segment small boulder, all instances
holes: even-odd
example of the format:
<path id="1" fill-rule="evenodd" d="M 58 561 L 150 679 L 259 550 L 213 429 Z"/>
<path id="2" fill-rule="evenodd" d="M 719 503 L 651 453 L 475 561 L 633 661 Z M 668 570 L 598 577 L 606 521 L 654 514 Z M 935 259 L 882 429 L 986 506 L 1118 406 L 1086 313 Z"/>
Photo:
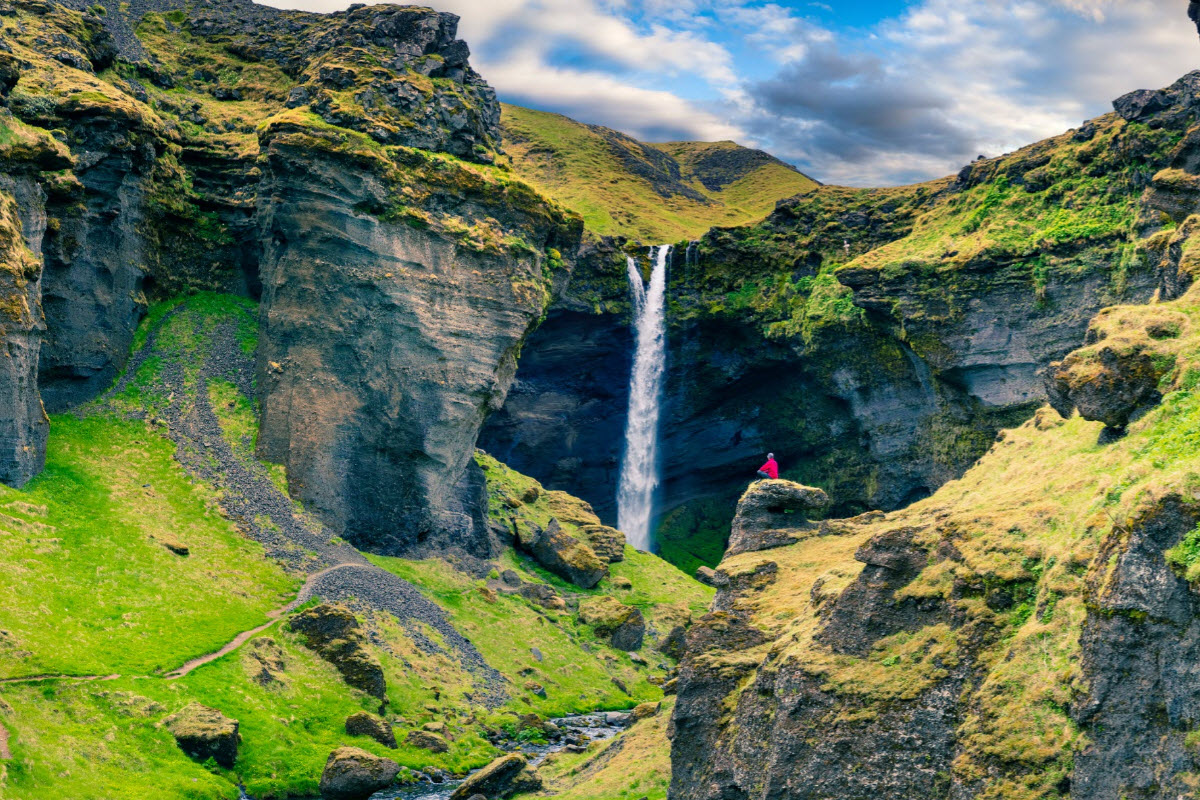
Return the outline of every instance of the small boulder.
<path id="1" fill-rule="evenodd" d="M 304 636 L 306 645 L 338 669 L 347 684 L 386 702 L 386 685 L 382 667 L 377 657 L 368 649 L 366 638 L 355 615 L 344 606 L 325 603 L 314 607 L 294 616 L 289 623 L 292 630 Z"/>
<path id="2" fill-rule="evenodd" d="M 394 732 L 390 724 L 380 717 L 370 713 L 364 711 L 354 713 L 347 718 L 345 724 L 346 731 L 349 735 L 370 737 L 380 744 L 391 749 L 395 749 L 397 744 Z"/>
<path id="3" fill-rule="evenodd" d="M 616 563 L 624 560 L 625 536 L 621 531 L 604 525 L 584 525 L 579 528 L 580 532 L 585 538 L 590 546 L 599 558 L 607 563 Z"/>
<path id="4" fill-rule="evenodd" d="M 445 738 L 438 734 L 423 730 L 411 731 L 406 738 L 406 742 L 411 745 L 435 753 L 444 753 L 449 751 L 449 745 Z"/>
<path id="5" fill-rule="evenodd" d="M 631 590 L 633 587 L 632 581 L 623 576 L 617 576 L 612 579 L 612 584 L 615 589 L 624 590 Z"/>
<path id="6" fill-rule="evenodd" d="M 490 764 L 467 778 L 451 795 L 450 800 L 468 800 L 479 794 L 489 798 L 504 798 L 520 792 L 536 791 L 542 787 L 542 781 L 529 767 L 524 755 L 510 754 L 496 759 Z"/>
<path id="7" fill-rule="evenodd" d="M 239 740 L 238 721 L 227 718 L 219 711 L 197 703 L 192 703 L 164 720 L 163 725 L 175 738 L 180 748 L 192 759 L 203 762 L 211 758 L 219 765 L 227 769 L 233 768 L 237 755 Z"/>
<path id="8" fill-rule="evenodd" d="M 355 747 L 340 747 L 330 754 L 320 780 L 320 794 L 326 800 L 366 800 L 373 794 L 391 785 L 400 771 L 400 764 L 390 759 L 378 757 Z"/>
<path id="9" fill-rule="evenodd" d="M 739 500 L 726 555 L 769 549 L 794 543 L 813 534 L 818 528 L 806 519 L 805 513 L 824 509 L 829 503 L 829 498 L 823 490 L 784 480 L 761 480 L 752 484 Z"/>
<path id="10" fill-rule="evenodd" d="M 643 643 L 645 631 L 644 617 L 639 609 L 621 603 L 611 596 L 601 595 L 584 600 L 579 607 L 579 620 L 585 624 L 592 626 L 599 635 L 609 637 L 613 647 L 628 651 L 639 650 Z"/>
<path id="11" fill-rule="evenodd" d="M 658 648 L 661 652 L 671 658 L 678 660 L 682 658 L 686 645 L 686 628 L 682 625 L 676 625 L 669 632 L 659 643 Z"/>

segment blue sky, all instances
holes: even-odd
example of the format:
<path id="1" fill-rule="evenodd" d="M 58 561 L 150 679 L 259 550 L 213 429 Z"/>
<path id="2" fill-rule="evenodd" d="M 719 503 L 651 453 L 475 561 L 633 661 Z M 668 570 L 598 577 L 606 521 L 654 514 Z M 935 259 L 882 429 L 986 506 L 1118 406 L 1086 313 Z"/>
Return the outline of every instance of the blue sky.
<path id="1" fill-rule="evenodd" d="M 609 126 L 649 141 L 731 139 L 772 152 L 825 182 L 858 185 L 892 185 L 950 174 L 977 155 L 997 155 L 1068 129 L 1111 109 L 1111 99 L 1134 89 L 1163 87 L 1200 64 L 1200 40 L 1187 19 L 1184 0 L 900 0 L 764 2 L 757 0 L 432 0 L 431 6 L 461 15 L 459 34 L 472 46 L 472 63 L 506 101 L 562 113 L 582 121 Z M 323 12 L 345 7 L 344 0 L 269 0 L 272 4 Z"/>

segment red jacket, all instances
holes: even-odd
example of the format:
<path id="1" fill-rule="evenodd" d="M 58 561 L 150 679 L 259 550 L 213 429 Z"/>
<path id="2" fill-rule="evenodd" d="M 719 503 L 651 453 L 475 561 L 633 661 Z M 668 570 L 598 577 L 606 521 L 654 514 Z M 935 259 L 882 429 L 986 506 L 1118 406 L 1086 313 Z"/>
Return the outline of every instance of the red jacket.
<path id="1" fill-rule="evenodd" d="M 765 472 L 769 475 L 771 479 L 778 479 L 779 475 L 778 464 L 774 459 L 770 459 L 758 470 L 761 472 Z"/>

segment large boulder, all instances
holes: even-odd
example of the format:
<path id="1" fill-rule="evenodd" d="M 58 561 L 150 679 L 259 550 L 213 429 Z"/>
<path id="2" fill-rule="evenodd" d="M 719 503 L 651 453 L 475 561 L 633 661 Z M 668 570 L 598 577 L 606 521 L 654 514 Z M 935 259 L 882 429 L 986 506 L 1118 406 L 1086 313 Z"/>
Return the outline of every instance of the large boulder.
<path id="1" fill-rule="evenodd" d="M 542 780 L 529 768 L 525 757 L 519 754 L 510 754 L 496 759 L 490 764 L 467 778 L 452 794 L 450 800 L 466 800 L 476 795 L 482 795 L 492 800 L 509 797 L 515 793 L 536 791 L 542 787 Z"/>
<path id="2" fill-rule="evenodd" d="M 1140 413 L 1157 404 L 1161 398 L 1158 382 L 1175 368 L 1175 340 L 1190 326 L 1186 316 L 1173 312 L 1149 310 L 1143 306 L 1104 309 L 1092 322 L 1087 335 L 1087 344 L 1051 366 L 1046 379 L 1049 402 L 1066 419 L 1076 408 L 1085 419 L 1103 422 L 1109 429 L 1122 430 Z"/>
<path id="3" fill-rule="evenodd" d="M 204 762 L 211 758 L 219 765 L 227 769 L 231 769 L 236 761 L 239 741 L 239 721 L 230 719 L 215 709 L 196 703 L 192 703 L 164 720 L 163 725 L 174 737 L 181 750 L 197 761 Z"/>
<path id="4" fill-rule="evenodd" d="M 602 525 L 584 525 L 579 528 L 580 533 L 585 537 L 589 545 L 600 559 L 609 564 L 623 561 L 626 541 L 624 533 L 614 528 Z"/>
<path id="5" fill-rule="evenodd" d="M 338 669 L 346 683 L 386 702 L 386 682 L 379 659 L 367 648 L 367 642 L 360 625 L 353 613 L 343 605 L 320 604 L 293 616 L 289 624 L 292 630 L 304 636 L 306 645 Z"/>
<path id="6" fill-rule="evenodd" d="M 585 624 L 593 627 L 597 634 L 608 637 L 615 648 L 627 651 L 634 651 L 640 649 L 644 641 L 645 627 L 644 617 L 639 609 L 621 603 L 611 596 L 603 595 L 586 599 L 579 605 L 579 620 Z"/>
<path id="7" fill-rule="evenodd" d="M 578 586 L 587 589 L 595 587 L 608 573 L 607 567 L 590 546 L 576 539 L 563 530 L 557 519 L 552 519 L 545 529 L 529 523 L 519 523 L 517 530 L 517 543 L 528 552 L 546 569 Z"/>
<path id="8" fill-rule="evenodd" d="M 445 738 L 437 733 L 426 730 L 416 730 L 410 732 L 406 738 L 406 742 L 410 745 L 427 750 L 433 753 L 445 753 L 449 751 L 449 745 Z"/>
<path id="9" fill-rule="evenodd" d="M 320 794 L 326 800 L 366 800 L 373 794 L 391 785 L 400 771 L 400 765 L 393 760 L 376 756 L 360 749 L 351 747 L 340 747 L 332 752 L 328 758 L 320 782 Z"/>
<path id="10" fill-rule="evenodd" d="M 727 555 L 774 548 L 790 544 L 811 534 L 816 527 L 807 520 L 807 513 L 824 509 L 830 502 L 824 490 L 785 480 L 762 480 L 752 484 L 740 499 L 732 526 Z"/>
<path id="11" fill-rule="evenodd" d="M 359 711 L 346 718 L 345 727 L 347 734 L 354 736 L 367 736 L 388 748 L 395 749 L 397 744 L 394 732 L 390 724 L 380 717 L 365 711 Z"/>

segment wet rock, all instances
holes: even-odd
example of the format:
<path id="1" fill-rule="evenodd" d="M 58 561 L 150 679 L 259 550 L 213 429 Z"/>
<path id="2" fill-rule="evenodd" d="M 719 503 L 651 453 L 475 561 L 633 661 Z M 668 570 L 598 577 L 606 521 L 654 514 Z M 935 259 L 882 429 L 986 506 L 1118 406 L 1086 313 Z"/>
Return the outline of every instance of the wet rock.
<path id="1" fill-rule="evenodd" d="M 626 605 L 607 595 L 603 595 L 586 599 L 580 603 L 579 612 L 580 621 L 593 627 L 598 635 L 609 637 L 612 646 L 620 650 L 632 651 L 640 649 L 643 643 L 645 631 L 644 617 L 639 609 Z"/>
<path id="2" fill-rule="evenodd" d="M 357 712 L 346 719 L 345 728 L 348 734 L 354 736 L 367 736 L 388 748 L 395 749 L 397 744 L 394 732 L 391 725 L 379 716 L 365 712 Z"/>
<path id="3" fill-rule="evenodd" d="M 507 798 L 516 793 L 536 791 L 542 787 L 542 781 L 533 770 L 529 768 L 524 756 L 517 754 L 511 754 L 499 758 L 466 779 L 451 796 L 451 800 L 465 800 L 475 795 L 482 795 L 488 798 Z"/>
<path id="4" fill-rule="evenodd" d="M 260 686 L 266 687 L 283 685 L 286 681 L 286 664 L 283 650 L 272 637 L 260 637 L 252 640 L 243 647 L 242 664 L 248 678 Z"/>
<path id="5" fill-rule="evenodd" d="M 346 607 L 339 605 L 321 604 L 292 617 L 289 623 L 291 629 L 305 637 L 305 644 L 338 669 L 346 683 L 386 702 L 386 685 L 382 667 L 378 659 L 368 648 L 366 638 L 356 617 Z"/>
<path id="6" fill-rule="evenodd" d="M 444 753 L 449 751 L 449 745 L 445 738 L 438 734 L 423 730 L 411 731 L 406 737 L 406 742 L 411 745 L 435 753 Z"/>
<path id="7" fill-rule="evenodd" d="M 393 760 L 376 756 L 355 747 L 340 747 L 333 751 L 328 758 L 320 780 L 320 792 L 323 800 L 367 800 L 372 794 L 391 785 L 400 771 L 400 766 Z"/>
<path id="8" fill-rule="evenodd" d="M 753 483 L 741 497 L 733 523 L 727 555 L 785 546 L 811 534 L 816 528 L 804 518 L 806 513 L 821 510 L 829 504 L 829 498 L 823 490 L 784 480 L 763 480 Z"/>
<path id="9" fill-rule="evenodd" d="M 624 550 L 626 542 L 624 534 L 620 531 L 604 525 L 583 525 L 579 530 L 598 557 L 606 563 L 616 563 L 624 560 Z"/>
<path id="10" fill-rule="evenodd" d="M 211 758 L 223 768 L 232 769 L 236 760 L 239 742 L 238 721 L 227 718 L 219 711 L 196 703 L 192 703 L 164 720 L 163 725 L 174 737 L 181 750 L 193 759 L 202 762 Z"/>
<path id="11" fill-rule="evenodd" d="M 545 568 L 565 579 L 585 589 L 594 588 L 608 573 L 607 567 L 590 547 L 564 531 L 556 519 L 552 519 L 544 530 L 535 529 L 531 526 L 521 526 L 530 533 L 527 537 L 519 540 L 519 544 L 526 550 Z"/>

